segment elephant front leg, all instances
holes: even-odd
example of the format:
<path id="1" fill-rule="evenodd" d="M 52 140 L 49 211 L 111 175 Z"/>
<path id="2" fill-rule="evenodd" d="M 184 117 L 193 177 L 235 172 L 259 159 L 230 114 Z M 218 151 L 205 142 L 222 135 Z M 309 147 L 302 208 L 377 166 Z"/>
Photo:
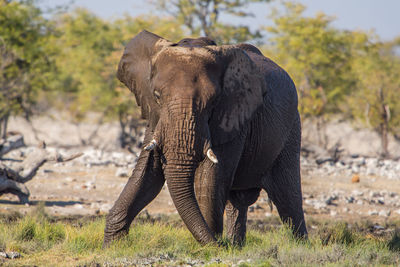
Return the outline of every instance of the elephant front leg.
<path id="1" fill-rule="evenodd" d="M 228 201 L 225 209 L 226 213 L 227 221 L 227 236 L 235 246 L 236 245 L 242 246 L 245 240 L 247 219 L 247 215 L 248 207 L 257 201 L 261 189 L 257 188 L 252 189 L 244 190 L 236 190 L 230 192 Z"/>
<path id="2" fill-rule="evenodd" d="M 108 246 L 113 241 L 127 234 L 131 223 L 137 214 L 157 196 L 163 187 L 165 180 L 163 175 L 160 161 L 160 157 L 156 151 L 148 151 L 142 150 L 135 168 L 132 174 L 119 197 L 107 216 L 106 220 L 106 224 L 104 232 L 104 240 L 103 247 Z M 144 144 L 145 144 L 149 141 L 149 137 L 147 133 Z"/>

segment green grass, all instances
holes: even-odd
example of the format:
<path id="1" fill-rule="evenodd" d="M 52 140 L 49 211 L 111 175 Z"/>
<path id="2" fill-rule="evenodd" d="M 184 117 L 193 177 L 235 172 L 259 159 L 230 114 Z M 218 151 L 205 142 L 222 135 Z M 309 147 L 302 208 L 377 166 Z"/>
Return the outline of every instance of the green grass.
<path id="1" fill-rule="evenodd" d="M 176 217 L 168 217 L 157 221 L 140 219 L 135 221 L 128 236 L 116 242 L 108 249 L 101 249 L 104 226 L 104 217 L 93 218 L 51 218 L 44 213 L 43 207 L 39 207 L 37 211 L 27 216 L 15 215 L 4 216 L 0 218 L 0 251 L 16 251 L 22 253 L 22 258 L 11 260 L 0 259 L 0 265 L 11 266 L 31 265 L 44 266 L 94 266 L 98 264 L 111 266 L 142 264 L 165 265 L 163 266 L 193 264 L 212 266 L 230 266 L 235 263 L 239 266 L 364 266 L 388 265 L 398 266 L 400 262 L 400 233 L 395 231 L 379 236 L 369 233 L 368 229 L 369 225 L 356 225 L 351 227 L 344 223 L 318 223 L 317 229 L 310 233 L 309 241 L 300 241 L 293 238 L 289 230 L 285 227 L 278 227 L 269 231 L 252 230 L 248 231 L 246 245 L 241 248 L 230 245 L 229 241 L 223 238 L 227 247 L 205 246 L 200 246 Z"/>

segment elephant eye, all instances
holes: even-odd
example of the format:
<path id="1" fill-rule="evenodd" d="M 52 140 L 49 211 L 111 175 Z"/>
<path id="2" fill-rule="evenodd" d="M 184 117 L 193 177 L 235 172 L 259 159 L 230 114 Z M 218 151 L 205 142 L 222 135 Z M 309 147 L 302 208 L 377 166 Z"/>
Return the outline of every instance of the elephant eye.
<path id="1" fill-rule="evenodd" d="M 159 91 L 155 90 L 154 90 L 153 94 L 154 94 L 156 101 L 157 104 L 160 104 L 160 100 L 161 96 Z"/>

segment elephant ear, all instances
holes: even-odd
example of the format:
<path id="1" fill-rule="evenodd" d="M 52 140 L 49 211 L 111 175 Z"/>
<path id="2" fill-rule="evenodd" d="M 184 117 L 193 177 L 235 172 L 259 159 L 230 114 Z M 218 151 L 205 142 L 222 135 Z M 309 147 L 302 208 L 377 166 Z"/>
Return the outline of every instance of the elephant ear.
<path id="1" fill-rule="evenodd" d="M 247 129 L 249 122 L 257 111 L 263 104 L 263 88 L 265 81 L 258 68 L 246 53 L 242 49 L 231 46 L 222 46 L 221 50 L 225 69 L 222 80 L 222 90 L 209 122 L 212 141 L 213 145 L 218 145 L 226 143 L 232 140 Z"/>
<path id="2" fill-rule="evenodd" d="M 138 105 L 141 106 L 142 118 L 149 120 L 149 124 L 153 129 L 158 120 L 158 116 L 149 116 L 153 113 L 157 113 L 158 106 L 155 101 L 150 86 L 151 66 L 152 58 L 165 47 L 174 44 L 166 40 L 159 36 L 144 30 L 137 35 L 132 39 L 129 42 L 126 46 L 118 67 L 117 78 L 129 88 L 134 94 Z"/>

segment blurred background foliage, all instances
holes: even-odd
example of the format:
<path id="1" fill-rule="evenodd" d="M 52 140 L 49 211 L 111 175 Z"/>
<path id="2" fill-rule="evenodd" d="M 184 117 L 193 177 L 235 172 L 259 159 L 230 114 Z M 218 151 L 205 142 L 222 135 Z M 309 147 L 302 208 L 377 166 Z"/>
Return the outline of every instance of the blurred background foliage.
<path id="1" fill-rule="evenodd" d="M 221 13 L 236 17 L 247 17 L 253 15 L 244 11 L 250 3 L 257 2 L 269 7 L 269 0 L 156 0 L 151 3 L 161 12 L 134 17 L 128 15 L 112 20 L 106 20 L 85 9 L 80 8 L 72 10 L 66 8 L 54 11 L 51 16 L 44 14 L 35 0 L 0 0 L 0 135 L 5 136 L 8 118 L 13 115 L 22 115 L 28 120 L 33 115 L 55 109 L 67 111 L 76 122 L 84 119 L 87 113 L 92 111 L 102 114 L 100 121 L 118 119 L 123 131 L 127 126 L 137 124 L 140 114 L 132 95 L 115 77 L 116 69 L 125 44 L 141 30 L 146 29 L 172 41 L 178 41 L 185 37 L 209 36 L 221 44 L 244 42 L 256 43 L 266 56 L 271 58 L 288 71 L 294 80 L 298 89 L 300 111 L 303 118 L 315 118 L 320 124 L 334 116 L 363 123 L 380 133 L 382 141 L 382 156 L 387 154 L 388 133 L 392 133 L 395 137 L 400 138 L 400 60 L 399 52 L 400 38 L 384 42 L 375 33 L 337 29 L 332 24 L 334 18 L 322 13 L 310 17 L 304 15 L 305 6 L 291 1 L 282 1 L 282 7 L 270 13 L 274 25 L 253 30 L 247 25 L 235 25 L 220 21 Z"/>

